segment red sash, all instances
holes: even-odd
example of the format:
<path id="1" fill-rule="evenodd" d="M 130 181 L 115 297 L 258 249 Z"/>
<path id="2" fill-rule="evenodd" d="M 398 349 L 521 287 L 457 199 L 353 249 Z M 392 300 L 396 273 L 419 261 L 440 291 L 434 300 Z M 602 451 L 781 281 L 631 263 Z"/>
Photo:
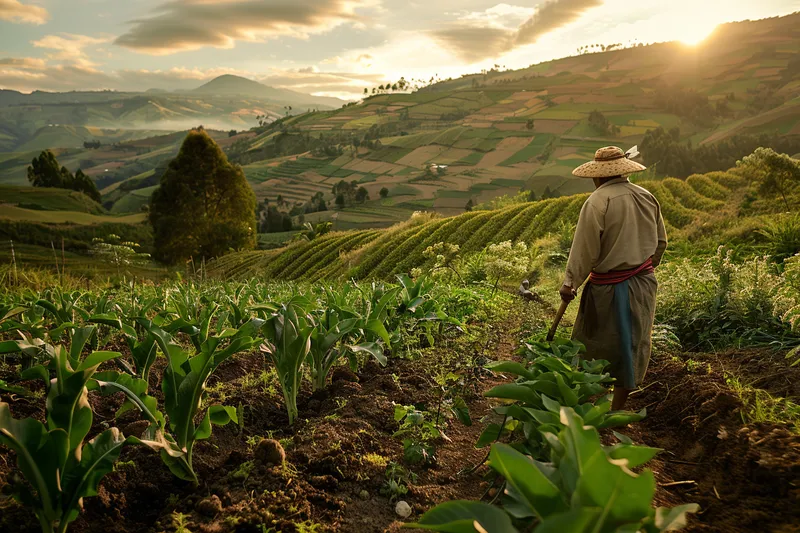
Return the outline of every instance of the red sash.
<path id="1" fill-rule="evenodd" d="M 604 273 L 591 272 L 589 282 L 595 285 L 612 285 L 620 283 L 640 274 L 650 274 L 654 273 L 654 267 L 651 257 L 640 266 L 629 270 L 615 271 L 611 271 Z"/>

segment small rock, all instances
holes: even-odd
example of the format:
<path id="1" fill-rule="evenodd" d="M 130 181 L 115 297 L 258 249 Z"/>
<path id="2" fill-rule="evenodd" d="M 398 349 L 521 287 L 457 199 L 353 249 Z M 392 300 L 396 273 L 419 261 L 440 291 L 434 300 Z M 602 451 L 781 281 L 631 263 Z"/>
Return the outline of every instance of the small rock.
<path id="1" fill-rule="evenodd" d="M 369 499 L 370 497 L 370 495 L 368 491 L 366 490 L 361 490 L 359 493 L 359 497 L 360 499 L 365 501 Z"/>
<path id="2" fill-rule="evenodd" d="M 264 464 L 284 465 L 285 460 L 285 452 L 282 446 L 278 441 L 271 439 L 262 439 L 258 444 L 254 453 L 256 460 Z"/>
<path id="3" fill-rule="evenodd" d="M 218 496 L 214 495 L 202 500 L 196 505 L 195 510 L 202 515 L 212 518 L 221 513 L 223 508 L 222 503 Z"/>
<path id="4" fill-rule="evenodd" d="M 402 501 L 398 501 L 395 507 L 395 511 L 397 515 L 404 519 L 408 518 L 412 514 L 412 510 L 410 506 L 407 502 L 400 500 Z"/>

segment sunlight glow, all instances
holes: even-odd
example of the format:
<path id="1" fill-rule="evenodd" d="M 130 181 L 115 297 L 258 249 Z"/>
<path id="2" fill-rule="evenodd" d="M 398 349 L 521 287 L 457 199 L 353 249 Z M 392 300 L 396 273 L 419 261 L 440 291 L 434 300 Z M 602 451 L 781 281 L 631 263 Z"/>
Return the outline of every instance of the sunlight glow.
<path id="1" fill-rule="evenodd" d="M 692 46 L 699 44 L 709 36 L 716 28 L 718 24 L 712 20 L 693 19 L 684 21 L 677 30 L 678 35 L 677 40 L 685 44 Z"/>

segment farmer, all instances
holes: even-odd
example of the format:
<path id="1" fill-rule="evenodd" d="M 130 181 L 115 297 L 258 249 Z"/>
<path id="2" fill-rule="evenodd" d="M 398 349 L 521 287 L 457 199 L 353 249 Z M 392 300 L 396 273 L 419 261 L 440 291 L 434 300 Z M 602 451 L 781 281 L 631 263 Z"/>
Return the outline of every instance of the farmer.
<path id="1" fill-rule="evenodd" d="M 642 383 L 649 363 L 657 287 L 654 268 L 658 266 L 667 245 L 667 238 L 659 204 L 653 195 L 643 188 L 629 182 L 626 176 L 647 168 L 631 159 L 638 154 L 635 148 L 626 153 L 617 147 L 605 147 L 596 152 L 594 161 L 582 165 L 573 171 L 574 176 L 593 179 L 596 189 L 582 206 L 566 269 L 565 279 L 559 292 L 565 303 L 573 300 L 579 287 L 586 281 L 573 331 L 573 337 L 586 345 L 588 358 L 609 360 L 611 375 L 616 378 L 612 407 L 613 411 L 623 409 L 630 392 Z"/>

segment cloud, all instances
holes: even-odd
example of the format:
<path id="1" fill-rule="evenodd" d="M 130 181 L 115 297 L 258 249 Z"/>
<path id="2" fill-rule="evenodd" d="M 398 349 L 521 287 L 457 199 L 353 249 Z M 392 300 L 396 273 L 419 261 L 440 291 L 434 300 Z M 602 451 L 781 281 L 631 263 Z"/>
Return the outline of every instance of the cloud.
<path id="1" fill-rule="evenodd" d="M 73 34 L 63 33 L 59 35 L 48 35 L 38 40 L 32 42 L 34 47 L 47 49 L 56 51 L 46 54 L 48 58 L 54 60 L 62 60 L 88 68 L 95 65 L 84 51 L 87 47 L 109 42 L 112 38 L 108 36 L 104 37 L 95 37 Z"/>
<path id="2" fill-rule="evenodd" d="M 484 59 L 497 57 L 517 47 L 535 43 L 541 36 L 575 21 L 587 10 L 602 5 L 604 0 L 548 0 L 534 9 L 504 4 L 499 4 L 482 12 L 473 12 L 463 16 L 457 21 L 446 27 L 432 31 L 431 36 L 441 45 L 462 59 L 470 63 L 474 63 Z"/>
<path id="3" fill-rule="evenodd" d="M 0 20 L 3 20 L 16 23 L 27 23 L 41 25 L 49 20 L 49 14 L 47 10 L 39 6 L 22 4 L 19 0 L 0 0 Z"/>
<path id="4" fill-rule="evenodd" d="M 44 59 L 36 58 L 29 58 L 0 58 L 0 68 L 5 67 L 11 67 L 29 70 L 42 70 L 46 68 L 46 62 Z"/>
<path id="5" fill-rule="evenodd" d="M 284 36 L 305 38 L 312 34 L 323 33 L 343 23 L 364 24 L 363 17 L 357 13 L 357 9 L 377 5 L 377 0 L 275 0 L 267 2 L 260 0 L 171 0 L 158 7 L 150 18 L 134 20 L 132 28 L 116 40 L 115 44 L 146 53 L 161 55 L 210 46 L 221 48 L 234 48 L 236 41 L 257 41 Z"/>
<path id="6" fill-rule="evenodd" d="M 603 4 L 603 0 L 552 0 L 543 4 L 532 17 L 520 26 L 516 35 L 516 44 L 522 45 L 535 43 L 538 38 L 543 35 L 577 20 L 585 11 Z"/>

